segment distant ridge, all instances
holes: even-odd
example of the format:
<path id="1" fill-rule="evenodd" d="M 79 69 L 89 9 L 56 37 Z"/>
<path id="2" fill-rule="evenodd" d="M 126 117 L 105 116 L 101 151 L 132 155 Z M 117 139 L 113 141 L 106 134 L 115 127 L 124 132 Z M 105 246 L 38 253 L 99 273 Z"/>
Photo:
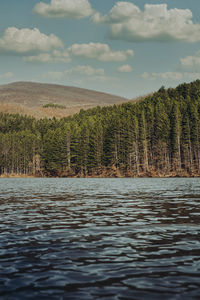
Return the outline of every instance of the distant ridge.
<path id="1" fill-rule="evenodd" d="M 98 106 L 106 106 L 123 103 L 128 101 L 128 99 L 106 93 L 76 87 L 53 84 L 30 82 L 15 82 L 4 85 L 0 85 L 0 112 L 15 113 L 19 113 L 25 115 L 31 115 L 38 118 L 45 117 L 61 117 L 71 115 L 80 111 L 80 109 L 86 109 Z M 65 109 L 55 108 L 50 107 L 46 108 L 42 107 L 50 103 L 65 106 Z"/>

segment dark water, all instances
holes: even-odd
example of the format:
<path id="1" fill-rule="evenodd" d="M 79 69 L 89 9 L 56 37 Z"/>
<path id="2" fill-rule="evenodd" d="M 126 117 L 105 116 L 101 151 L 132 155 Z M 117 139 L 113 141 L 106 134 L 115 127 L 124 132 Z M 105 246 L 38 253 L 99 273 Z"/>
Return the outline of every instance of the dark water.
<path id="1" fill-rule="evenodd" d="M 0 299 L 110 299 L 200 299 L 200 179 L 0 179 Z"/>

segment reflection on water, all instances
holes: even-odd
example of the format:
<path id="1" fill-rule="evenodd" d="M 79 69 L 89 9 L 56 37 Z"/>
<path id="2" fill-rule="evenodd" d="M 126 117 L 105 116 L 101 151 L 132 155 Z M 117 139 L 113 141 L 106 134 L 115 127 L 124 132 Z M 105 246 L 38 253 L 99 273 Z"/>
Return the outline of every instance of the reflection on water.
<path id="1" fill-rule="evenodd" d="M 0 299 L 136 299 L 199 299 L 200 288 L 200 179 L 0 179 Z"/>

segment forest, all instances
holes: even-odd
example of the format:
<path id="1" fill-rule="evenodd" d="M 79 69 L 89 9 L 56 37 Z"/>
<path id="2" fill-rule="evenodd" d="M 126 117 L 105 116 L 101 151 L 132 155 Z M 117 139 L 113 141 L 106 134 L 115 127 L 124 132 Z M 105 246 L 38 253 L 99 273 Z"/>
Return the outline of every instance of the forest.
<path id="1" fill-rule="evenodd" d="M 98 107 L 87 110 L 81 110 L 78 114 L 60 119 L 36 119 L 29 116 L 1 113 L 0 118 L 0 175 L 16 174 L 43 177 L 139 177 L 200 176 L 200 79 L 188 84 L 184 83 L 175 88 L 166 89 L 162 87 L 156 92 L 137 102 L 131 101 L 123 104 L 106 107 Z"/>

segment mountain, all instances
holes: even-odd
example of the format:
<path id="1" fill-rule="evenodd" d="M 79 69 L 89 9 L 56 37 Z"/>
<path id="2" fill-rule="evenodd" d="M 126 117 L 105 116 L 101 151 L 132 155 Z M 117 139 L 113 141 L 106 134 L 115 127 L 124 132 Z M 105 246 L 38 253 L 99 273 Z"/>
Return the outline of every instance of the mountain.
<path id="1" fill-rule="evenodd" d="M 0 86 L 0 112 L 12 113 L 16 113 L 33 116 L 37 118 L 48 117 L 62 117 L 74 114 L 80 111 L 80 109 L 86 109 L 98 106 L 107 106 L 129 101 L 125 98 L 105 93 L 69 86 L 28 82 L 16 82 Z M 43 106 L 50 104 L 55 104 L 54 107 L 48 107 L 44 108 Z"/>

